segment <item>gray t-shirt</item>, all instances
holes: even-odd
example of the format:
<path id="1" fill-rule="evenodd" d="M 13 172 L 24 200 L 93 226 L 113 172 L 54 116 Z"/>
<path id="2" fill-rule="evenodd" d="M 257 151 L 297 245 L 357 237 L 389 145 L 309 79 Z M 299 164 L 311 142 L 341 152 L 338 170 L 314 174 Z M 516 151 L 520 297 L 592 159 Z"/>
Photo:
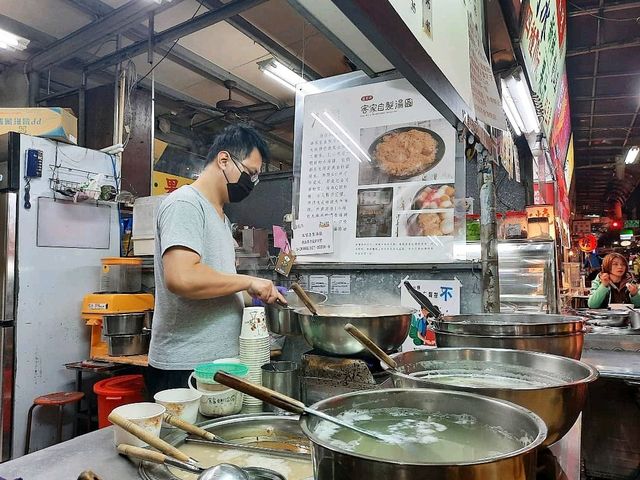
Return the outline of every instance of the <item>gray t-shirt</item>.
<path id="1" fill-rule="evenodd" d="M 200 255 L 202 263 L 222 273 L 236 273 L 234 243 L 228 218 L 223 220 L 215 209 L 201 193 L 191 186 L 183 186 L 171 194 L 161 203 L 156 218 L 155 265 L 155 306 L 152 335 L 149 356 L 149 364 L 157 368 L 168 370 L 181 370 L 192 369 L 195 365 L 220 358 L 237 356 L 243 302 L 240 294 L 205 300 L 191 300 L 174 294 L 166 288 L 162 256 L 171 247 L 182 246 L 190 249 Z"/>

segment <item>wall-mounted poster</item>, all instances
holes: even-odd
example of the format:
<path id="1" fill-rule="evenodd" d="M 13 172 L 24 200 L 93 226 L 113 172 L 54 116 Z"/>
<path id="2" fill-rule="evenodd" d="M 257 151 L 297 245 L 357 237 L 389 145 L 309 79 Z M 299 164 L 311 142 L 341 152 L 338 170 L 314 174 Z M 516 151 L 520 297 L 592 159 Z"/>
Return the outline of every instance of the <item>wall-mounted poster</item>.
<path id="1" fill-rule="evenodd" d="M 332 254 L 298 257 L 302 261 L 390 263 L 452 262 L 455 231 L 454 216 L 456 131 L 405 79 L 398 79 L 305 96 L 300 167 L 301 172 L 297 216 L 299 220 L 332 216 L 334 229 L 334 250 Z"/>

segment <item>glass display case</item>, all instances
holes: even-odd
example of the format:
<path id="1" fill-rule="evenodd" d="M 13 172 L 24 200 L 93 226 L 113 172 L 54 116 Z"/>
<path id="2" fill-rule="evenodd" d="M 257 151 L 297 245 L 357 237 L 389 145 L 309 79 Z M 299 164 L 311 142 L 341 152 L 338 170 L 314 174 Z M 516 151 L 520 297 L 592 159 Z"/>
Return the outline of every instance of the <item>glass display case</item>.
<path id="1" fill-rule="evenodd" d="M 503 240 L 498 242 L 499 274 L 501 308 L 503 312 L 513 311 L 559 313 L 559 297 L 556 262 L 556 249 L 554 240 Z M 480 260 L 480 244 L 475 242 L 467 244 L 469 259 Z"/>

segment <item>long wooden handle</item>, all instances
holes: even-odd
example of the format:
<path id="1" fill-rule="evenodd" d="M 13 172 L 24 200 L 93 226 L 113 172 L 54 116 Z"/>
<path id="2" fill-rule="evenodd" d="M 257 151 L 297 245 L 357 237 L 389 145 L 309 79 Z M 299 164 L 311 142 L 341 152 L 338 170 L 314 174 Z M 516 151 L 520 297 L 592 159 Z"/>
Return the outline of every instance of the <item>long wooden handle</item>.
<path id="1" fill-rule="evenodd" d="M 223 440 L 212 433 L 182 419 L 174 415 L 166 412 L 164 418 L 165 422 L 178 428 L 186 432 L 207 440 L 214 441 L 225 442 Z"/>
<path id="2" fill-rule="evenodd" d="M 394 360 L 359 329 L 350 323 L 348 323 L 343 327 L 347 332 L 364 346 L 377 358 L 382 362 L 383 362 L 393 369 L 397 369 L 397 364 Z"/>
<path id="3" fill-rule="evenodd" d="M 184 453 L 158 437 L 155 436 L 141 427 L 129 420 L 114 412 L 111 412 L 108 418 L 109 421 L 114 424 L 119 426 L 125 430 L 151 446 L 159 450 L 165 454 L 185 462 L 192 462 L 192 459 Z"/>
<path id="4" fill-rule="evenodd" d="M 122 454 L 126 455 L 130 457 L 148 461 L 154 463 L 160 464 L 164 464 L 167 457 L 163 453 L 147 449 L 126 444 L 121 444 L 117 446 L 118 452 Z"/>
<path id="5" fill-rule="evenodd" d="M 292 398 L 263 386 L 256 385 L 237 377 L 218 370 L 214 376 L 214 380 L 219 383 L 227 386 L 248 395 L 261 400 L 272 405 L 293 413 L 302 414 L 306 408 L 305 404 Z"/>
<path id="6" fill-rule="evenodd" d="M 301 286 L 297 283 L 294 282 L 291 287 L 311 313 L 314 315 L 318 315 L 317 308 Z"/>

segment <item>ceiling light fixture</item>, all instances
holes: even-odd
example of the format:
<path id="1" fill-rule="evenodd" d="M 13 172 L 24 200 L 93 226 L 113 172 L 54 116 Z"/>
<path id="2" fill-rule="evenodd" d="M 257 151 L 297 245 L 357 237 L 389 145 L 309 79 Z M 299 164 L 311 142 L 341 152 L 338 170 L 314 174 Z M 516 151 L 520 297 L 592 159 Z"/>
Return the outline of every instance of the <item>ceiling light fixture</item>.
<path id="1" fill-rule="evenodd" d="M 275 59 L 273 58 L 258 62 L 259 69 L 268 76 L 290 90 L 295 91 L 297 85 L 308 82 L 303 77 L 292 70 Z"/>
<path id="2" fill-rule="evenodd" d="M 25 50 L 30 42 L 30 40 L 19 36 L 5 30 L 0 29 L 0 48 L 11 50 Z"/>
<path id="3" fill-rule="evenodd" d="M 501 83 L 503 99 L 503 108 L 514 130 L 527 134 L 536 133 L 540 132 L 540 125 L 535 107 L 527 84 L 522 69 L 518 68 L 508 76 L 501 79 Z"/>
<path id="4" fill-rule="evenodd" d="M 639 153 L 640 153 L 640 147 L 636 146 L 634 146 L 629 149 L 626 155 L 625 160 L 625 164 L 633 164 L 637 161 Z"/>

